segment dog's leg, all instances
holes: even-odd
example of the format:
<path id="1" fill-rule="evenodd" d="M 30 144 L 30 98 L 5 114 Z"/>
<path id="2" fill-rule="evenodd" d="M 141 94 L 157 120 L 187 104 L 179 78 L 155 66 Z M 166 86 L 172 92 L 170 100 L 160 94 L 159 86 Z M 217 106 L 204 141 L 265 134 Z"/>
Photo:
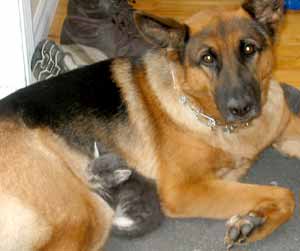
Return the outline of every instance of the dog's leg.
<path id="1" fill-rule="evenodd" d="M 273 143 L 273 147 L 283 154 L 293 157 L 300 158 L 300 117 L 298 117 L 294 115 L 292 115 L 288 125 L 287 127 L 281 136 Z"/>
<path id="2" fill-rule="evenodd" d="M 220 219 L 229 219 L 226 240 L 228 245 L 241 241 L 254 241 L 262 239 L 271 233 L 278 227 L 289 219 L 293 214 L 295 203 L 292 192 L 286 189 L 277 187 L 253 185 L 220 180 L 211 180 L 207 181 L 171 183 L 165 182 L 160 187 L 160 192 L 163 206 L 167 215 L 173 217 L 202 217 Z"/>
<path id="3" fill-rule="evenodd" d="M 51 239 L 52 235 L 52 226 L 32 208 L 25 205 L 22 201 L 15 197 L 1 194 L 0 199 L 0 250 L 11 251 L 15 251 L 19 250 L 26 251 L 35 251 L 39 250 Z"/>
<path id="4" fill-rule="evenodd" d="M 293 87 L 286 84 L 280 84 L 284 92 L 286 102 L 288 109 L 287 109 L 290 114 L 290 119 L 285 129 L 279 138 L 277 138 L 273 145 L 280 152 L 289 156 L 294 157 L 300 158 L 300 91 Z"/>

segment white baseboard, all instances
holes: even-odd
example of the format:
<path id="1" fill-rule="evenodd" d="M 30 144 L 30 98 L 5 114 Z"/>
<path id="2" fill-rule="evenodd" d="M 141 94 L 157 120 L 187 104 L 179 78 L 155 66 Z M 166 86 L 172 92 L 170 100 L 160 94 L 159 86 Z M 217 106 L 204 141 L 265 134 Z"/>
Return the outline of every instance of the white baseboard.
<path id="1" fill-rule="evenodd" d="M 36 9 L 33 19 L 33 26 L 34 42 L 35 46 L 40 41 L 47 38 L 51 24 L 53 20 L 58 3 L 58 0 L 40 0 Z"/>

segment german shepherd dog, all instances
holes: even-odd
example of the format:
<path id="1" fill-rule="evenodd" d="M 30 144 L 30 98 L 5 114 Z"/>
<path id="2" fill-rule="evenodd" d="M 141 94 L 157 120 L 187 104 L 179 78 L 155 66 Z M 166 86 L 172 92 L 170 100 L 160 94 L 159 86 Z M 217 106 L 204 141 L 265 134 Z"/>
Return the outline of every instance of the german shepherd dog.
<path id="1" fill-rule="evenodd" d="M 238 179 L 245 174 L 259 153 L 269 146 L 273 146 L 284 154 L 300 157 L 300 98 L 296 90 L 289 86 L 277 83 L 272 77 L 274 43 L 284 11 L 282 0 L 247 0 L 236 10 L 205 11 L 182 23 L 139 12 L 135 14 L 136 25 L 145 38 L 159 47 L 138 58 L 121 58 L 102 62 L 76 70 L 25 88 L 18 91 L 0 101 L 0 192 L 0 250 L 45 251 L 89 251 L 101 249 L 109 233 L 113 212 L 103 200 L 90 191 L 86 169 L 93 155 L 93 143 L 97 140 L 122 157 L 142 175 L 155 179 L 164 211 L 170 217 L 202 217 L 228 220 L 225 241 L 229 247 L 241 241 L 253 241 L 265 238 L 293 215 L 295 204 L 293 193 L 287 189 L 274 186 L 266 186 L 238 183 Z"/>

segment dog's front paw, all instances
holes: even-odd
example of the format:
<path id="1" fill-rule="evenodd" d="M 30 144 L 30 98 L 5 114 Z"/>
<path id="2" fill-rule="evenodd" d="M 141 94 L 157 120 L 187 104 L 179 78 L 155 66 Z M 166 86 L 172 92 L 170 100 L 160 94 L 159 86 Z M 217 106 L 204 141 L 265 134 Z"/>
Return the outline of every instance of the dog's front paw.
<path id="1" fill-rule="evenodd" d="M 237 215 L 232 217 L 227 221 L 226 225 L 227 229 L 225 237 L 225 243 L 227 247 L 227 250 L 230 250 L 234 245 L 238 244 L 242 244 L 246 242 L 249 237 L 255 230 L 263 225 L 266 219 L 259 216 L 254 213 L 249 213 L 248 215 L 242 216 Z"/>

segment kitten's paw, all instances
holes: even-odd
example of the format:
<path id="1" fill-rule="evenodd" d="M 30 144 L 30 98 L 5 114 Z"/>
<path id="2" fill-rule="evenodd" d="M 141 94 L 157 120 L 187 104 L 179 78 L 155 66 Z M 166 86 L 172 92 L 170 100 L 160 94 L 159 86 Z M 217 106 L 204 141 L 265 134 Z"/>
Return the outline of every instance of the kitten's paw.
<path id="1" fill-rule="evenodd" d="M 113 225 L 116 227 L 121 230 L 125 230 L 130 229 L 134 226 L 135 222 L 130 218 L 125 216 L 115 216 L 113 221 Z"/>

